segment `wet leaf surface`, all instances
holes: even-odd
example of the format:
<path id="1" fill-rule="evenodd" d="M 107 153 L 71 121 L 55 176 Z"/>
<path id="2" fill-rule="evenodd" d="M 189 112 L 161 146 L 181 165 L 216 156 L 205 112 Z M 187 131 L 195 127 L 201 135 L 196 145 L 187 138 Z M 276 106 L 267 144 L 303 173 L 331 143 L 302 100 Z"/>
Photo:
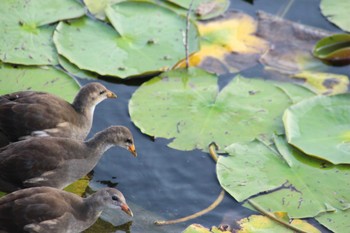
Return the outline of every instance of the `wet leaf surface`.
<path id="1" fill-rule="evenodd" d="M 50 25 L 60 20 L 83 16 L 84 12 L 83 6 L 76 1 L 68 0 L 54 0 L 50 1 L 42 0 L 30 1 L 14 0 L 12 1 L 1 1 L 0 6 L 0 35 L 0 59 L 5 62 L 28 65 L 36 65 L 57 64 L 57 54 L 52 41 L 52 35 L 56 25 Z"/>
<path id="2" fill-rule="evenodd" d="M 349 109 L 350 94 L 339 94 L 341 95 L 329 96 L 320 96 L 304 100 L 288 108 L 285 112 L 283 118 L 288 142 L 299 148 L 307 154 L 319 158 L 329 161 L 335 164 L 345 163 L 350 164 L 350 107 Z"/>

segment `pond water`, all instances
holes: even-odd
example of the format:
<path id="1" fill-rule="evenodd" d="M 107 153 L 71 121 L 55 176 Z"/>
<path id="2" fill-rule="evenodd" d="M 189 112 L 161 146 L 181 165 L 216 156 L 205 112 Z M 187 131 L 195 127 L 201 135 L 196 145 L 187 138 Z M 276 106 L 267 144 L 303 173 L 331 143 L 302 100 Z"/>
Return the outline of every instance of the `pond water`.
<path id="1" fill-rule="evenodd" d="M 104 187 L 108 184 L 117 184 L 117 188 L 123 192 L 134 213 L 134 218 L 129 218 L 121 214 L 117 216 L 113 213 L 104 214 L 103 218 L 117 225 L 124 225 L 99 232 L 182 232 L 189 224 L 198 223 L 208 227 L 243 218 L 255 212 L 243 207 L 227 194 L 221 204 L 214 210 L 196 219 L 183 223 L 165 226 L 154 226 L 153 221 L 160 220 L 176 219 L 199 211 L 210 205 L 219 195 L 221 188 L 216 178 L 215 163 L 208 154 L 197 150 L 186 152 L 172 149 L 166 146 L 168 141 L 163 139 L 153 139 L 143 134 L 133 124 L 128 113 L 128 102 L 132 94 L 144 80 L 116 81 L 112 79 L 100 81 L 119 96 L 116 100 L 107 100 L 97 106 L 95 114 L 93 127 L 90 136 L 111 125 L 123 125 L 129 128 L 134 136 L 138 157 L 134 158 L 128 151 L 117 148 L 113 148 L 106 152 L 94 170 L 94 174 L 90 185 L 94 189 Z M 332 31 L 340 31 L 325 19 L 319 11 L 319 0 L 254 0 L 254 6 L 240 0 L 232 0 L 230 8 L 237 9 L 254 16 L 257 9 L 274 14 L 282 14 L 290 2 L 290 7 L 286 11 L 283 18 Z M 244 76 L 263 76 L 260 65 L 244 72 Z M 220 85 L 224 85 L 232 75 L 226 75 L 220 78 Z M 91 80 L 78 80 L 84 85 Z M 317 225 L 324 232 L 329 232 L 324 227 Z M 316 221 L 311 221 L 316 225 Z"/>

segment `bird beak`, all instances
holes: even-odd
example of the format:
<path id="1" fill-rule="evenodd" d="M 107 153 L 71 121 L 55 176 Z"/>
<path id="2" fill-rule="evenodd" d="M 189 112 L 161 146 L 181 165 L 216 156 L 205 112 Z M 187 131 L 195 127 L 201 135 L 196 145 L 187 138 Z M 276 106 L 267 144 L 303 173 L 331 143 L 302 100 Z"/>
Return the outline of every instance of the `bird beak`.
<path id="1" fill-rule="evenodd" d="M 107 97 L 110 98 L 117 98 L 117 95 L 114 93 L 110 91 L 107 92 Z"/>
<path id="2" fill-rule="evenodd" d="M 131 210 L 127 204 L 122 204 L 121 207 L 122 210 L 127 214 L 132 217 L 133 217 L 133 214 Z"/>
<path id="3" fill-rule="evenodd" d="M 134 157 L 137 157 L 137 153 L 134 145 L 133 143 L 132 145 L 128 146 L 128 150 L 132 153 Z"/>

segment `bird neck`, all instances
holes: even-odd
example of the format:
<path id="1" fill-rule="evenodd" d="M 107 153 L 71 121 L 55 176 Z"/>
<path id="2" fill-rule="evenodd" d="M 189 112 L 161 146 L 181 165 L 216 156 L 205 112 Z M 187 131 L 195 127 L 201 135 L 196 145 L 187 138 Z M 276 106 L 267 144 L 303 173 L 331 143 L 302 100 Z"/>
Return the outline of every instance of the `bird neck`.
<path id="1" fill-rule="evenodd" d="M 79 113 L 80 113 L 88 117 L 89 116 L 93 117 L 92 116 L 96 105 L 97 104 L 89 102 L 84 93 L 80 92 L 79 92 L 75 98 L 72 104 L 73 108 Z"/>
<path id="2" fill-rule="evenodd" d="M 103 131 L 96 134 L 89 140 L 84 143 L 89 147 L 98 153 L 102 155 L 103 153 L 113 146 L 115 145 L 109 140 L 108 133 L 107 133 Z"/>
<path id="3" fill-rule="evenodd" d="M 90 218 L 94 218 L 95 216 L 97 219 L 105 208 L 105 206 L 101 196 L 97 195 L 97 193 L 95 193 L 84 199 L 84 203 L 86 210 L 86 212 Z"/>

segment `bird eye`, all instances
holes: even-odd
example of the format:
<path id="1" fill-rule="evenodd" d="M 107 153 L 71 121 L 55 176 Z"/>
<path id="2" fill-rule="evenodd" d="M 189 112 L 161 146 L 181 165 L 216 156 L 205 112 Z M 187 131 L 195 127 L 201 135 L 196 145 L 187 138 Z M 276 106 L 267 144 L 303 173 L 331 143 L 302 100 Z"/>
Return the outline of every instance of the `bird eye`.
<path id="1" fill-rule="evenodd" d="M 101 95 L 107 92 L 105 91 L 107 90 L 102 90 L 102 92 L 101 90 L 99 94 Z"/>
<path id="2" fill-rule="evenodd" d="M 133 140 L 129 138 L 125 140 L 125 143 L 130 144 L 134 143 L 131 141 Z"/>
<path id="3" fill-rule="evenodd" d="M 117 201 L 119 201 L 119 198 L 116 196 L 112 196 L 112 200 Z"/>

